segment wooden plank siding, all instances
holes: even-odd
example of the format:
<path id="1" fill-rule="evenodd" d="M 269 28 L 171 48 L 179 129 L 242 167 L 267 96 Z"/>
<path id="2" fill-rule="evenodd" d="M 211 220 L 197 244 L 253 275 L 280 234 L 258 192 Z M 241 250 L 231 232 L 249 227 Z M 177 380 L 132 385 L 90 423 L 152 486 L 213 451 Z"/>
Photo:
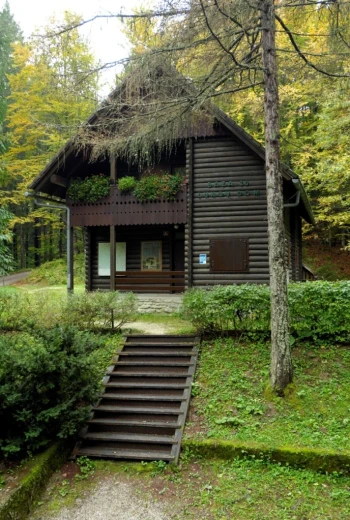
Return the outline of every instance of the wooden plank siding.
<path id="1" fill-rule="evenodd" d="M 162 271 L 172 271 L 171 247 L 172 231 L 168 226 L 116 226 L 116 242 L 126 242 L 126 271 L 141 271 L 141 241 L 154 240 L 160 240 L 162 243 Z M 91 285 L 92 290 L 109 290 L 110 284 L 110 276 L 98 276 L 98 242 L 109 242 L 109 227 L 105 226 L 100 227 L 91 227 L 91 233 L 92 281 Z M 168 233 L 168 236 L 163 236 L 164 233 Z"/>
<path id="2" fill-rule="evenodd" d="M 184 257 L 185 287 L 210 287 L 218 284 L 225 285 L 240 283 L 269 283 L 269 272 L 265 165 L 262 159 L 235 137 L 222 135 L 203 139 L 188 139 L 186 149 L 186 204 L 187 220 L 184 225 L 176 225 L 179 231 L 184 232 Z M 174 269 L 174 241 L 175 233 L 174 224 L 134 225 L 125 221 L 125 225 L 116 226 L 116 242 L 127 242 L 126 253 L 126 271 L 137 271 L 141 270 L 141 241 L 154 240 L 162 240 L 162 271 L 170 271 Z M 219 239 L 242 239 L 247 242 L 248 269 L 233 272 L 212 272 L 210 265 L 210 242 Z M 290 280 L 300 280 L 302 275 L 301 238 L 301 219 L 299 207 L 285 209 L 286 252 L 289 262 Z M 110 277 L 98 277 L 98 242 L 109 242 L 109 226 L 96 226 L 88 227 L 87 237 L 91 253 L 86 263 L 87 275 L 86 288 L 109 290 Z M 287 183 L 284 185 L 285 203 L 292 202 L 296 192 Z M 199 254 L 207 254 L 207 263 L 203 265 L 199 263 Z"/>
<path id="3" fill-rule="evenodd" d="M 266 189 L 264 167 L 264 162 L 243 144 L 234 138 L 218 138 L 207 140 L 199 140 L 194 143 L 193 167 L 194 171 L 193 222 L 193 285 L 197 287 L 220 284 L 225 285 L 235 283 L 268 283 L 269 279 Z M 246 273 L 210 273 L 210 239 L 227 237 L 248 239 L 249 267 Z M 199 265 L 199 254 L 207 254 L 207 265 Z M 204 197 L 207 192 L 216 194 L 225 192 L 227 196 Z M 238 192 L 252 192 L 259 189 L 259 195 L 239 195 Z M 226 186 L 209 187 L 209 182 L 212 186 L 215 181 L 220 183 L 225 182 Z M 250 183 L 246 186 L 240 185 L 241 181 Z M 233 186 L 227 186 L 231 182 Z"/>

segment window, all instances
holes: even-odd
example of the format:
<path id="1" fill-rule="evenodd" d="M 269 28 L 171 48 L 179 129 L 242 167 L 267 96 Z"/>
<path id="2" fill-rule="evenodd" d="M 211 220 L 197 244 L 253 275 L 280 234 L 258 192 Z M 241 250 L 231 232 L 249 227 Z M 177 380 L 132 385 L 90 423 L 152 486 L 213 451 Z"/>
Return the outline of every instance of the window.
<path id="1" fill-rule="evenodd" d="M 141 270 L 144 271 L 150 270 L 157 271 L 162 271 L 162 241 L 145 241 L 141 243 Z"/>
<path id="2" fill-rule="evenodd" d="M 98 276 L 110 276 L 110 245 L 109 241 L 104 243 L 98 243 Z M 116 242 L 116 271 L 126 271 L 126 242 Z"/>
<path id="3" fill-rule="evenodd" d="M 247 272 L 249 269 L 249 247 L 248 239 L 242 238 L 227 238 L 223 239 L 210 239 L 210 271 L 214 273 L 232 273 Z"/>

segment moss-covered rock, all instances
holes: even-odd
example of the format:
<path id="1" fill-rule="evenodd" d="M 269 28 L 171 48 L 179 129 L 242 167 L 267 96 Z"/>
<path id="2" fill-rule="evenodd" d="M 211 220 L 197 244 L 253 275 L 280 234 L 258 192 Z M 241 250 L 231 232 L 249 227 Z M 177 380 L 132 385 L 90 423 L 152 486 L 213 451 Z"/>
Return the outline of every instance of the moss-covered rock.
<path id="1" fill-rule="evenodd" d="M 34 457 L 28 473 L 19 483 L 18 487 L 10 494 L 5 502 L 0 505 L 0 520 L 21 520 L 27 518 L 33 503 L 38 500 L 46 485 L 48 480 L 56 469 L 60 467 L 66 459 L 71 447 L 70 445 L 58 443 L 53 445 L 43 453 Z"/>
<path id="2" fill-rule="evenodd" d="M 304 468 L 325 473 L 341 472 L 342 473 L 350 473 L 350 452 L 339 452 L 331 450 L 308 448 L 300 448 L 292 446 L 274 447 L 258 443 L 247 443 L 230 441 L 212 440 L 197 441 L 195 440 L 185 440 L 182 444 L 182 448 L 188 450 L 195 456 L 207 459 L 221 459 L 228 460 L 239 457 L 240 458 L 250 457 L 267 461 L 300 468 Z"/>

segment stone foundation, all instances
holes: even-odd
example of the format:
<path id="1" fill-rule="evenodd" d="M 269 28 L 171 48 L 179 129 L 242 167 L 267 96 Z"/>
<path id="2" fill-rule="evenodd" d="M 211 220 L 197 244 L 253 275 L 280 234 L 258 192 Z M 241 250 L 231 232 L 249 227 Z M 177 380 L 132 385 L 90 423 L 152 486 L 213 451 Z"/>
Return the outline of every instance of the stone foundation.
<path id="1" fill-rule="evenodd" d="M 172 295 L 152 294 L 137 294 L 138 304 L 138 312 L 141 314 L 155 313 L 164 314 L 170 314 L 178 311 L 180 307 L 182 300 L 182 295 L 178 295 L 176 294 Z"/>

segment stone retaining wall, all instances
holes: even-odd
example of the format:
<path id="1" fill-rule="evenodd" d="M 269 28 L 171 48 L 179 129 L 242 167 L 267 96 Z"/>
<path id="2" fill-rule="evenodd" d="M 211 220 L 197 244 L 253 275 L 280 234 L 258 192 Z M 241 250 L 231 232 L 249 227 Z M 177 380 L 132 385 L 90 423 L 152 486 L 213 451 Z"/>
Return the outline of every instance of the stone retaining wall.
<path id="1" fill-rule="evenodd" d="M 182 295 L 169 295 L 149 294 L 147 295 L 137 295 L 138 301 L 138 312 L 142 314 L 154 313 L 165 314 L 170 314 L 178 311 L 180 307 L 182 300 Z"/>

